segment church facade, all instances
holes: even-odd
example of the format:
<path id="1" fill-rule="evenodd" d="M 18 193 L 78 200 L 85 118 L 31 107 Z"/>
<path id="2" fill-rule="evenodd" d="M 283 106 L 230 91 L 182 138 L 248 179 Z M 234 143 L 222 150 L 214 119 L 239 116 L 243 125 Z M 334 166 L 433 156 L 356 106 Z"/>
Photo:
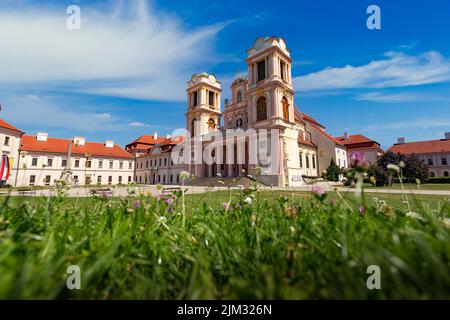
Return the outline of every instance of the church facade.
<path id="1" fill-rule="evenodd" d="M 348 168 L 346 147 L 339 141 L 327 133 L 323 125 L 300 111 L 294 104 L 295 93 L 292 82 L 291 67 L 292 63 L 290 51 L 282 38 L 275 37 L 257 38 L 251 48 L 247 50 L 247 76 L 240 76 L 231 83 L 231 100 L 226 100 L 223 112 L 221 106 L 221 83 L 216 77 L 205 72 L 193 75 L 187 86 L 187 101 L 186 126 L 188 136 L 184 144 L 185 150 L 184 160 L 187 170 L 197 178 L 257 175 L 259 180 L 267 184 L 277 186 L 295 186 L 304 184 L 306 179 L 317 177 L 327 168 L 332 160 L 343 168 Z"/>

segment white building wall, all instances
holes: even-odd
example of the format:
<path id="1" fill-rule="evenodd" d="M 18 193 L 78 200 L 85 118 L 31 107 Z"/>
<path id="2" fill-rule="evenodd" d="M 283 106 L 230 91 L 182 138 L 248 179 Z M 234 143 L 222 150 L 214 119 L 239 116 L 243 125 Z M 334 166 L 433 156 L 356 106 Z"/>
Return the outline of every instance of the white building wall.
<path id="1" fill-rule="evenodd" d="M 186 165 L 173 165 L 170 152 L 152 155 L 148 155 L 137 158 L 136 163 L 135 182 L 141 184 L 161 184 L 165 185 L 176 184 L 181 184 L 180 175 L 182 171 L 186 171 Z"/>
<path id="2" fill-rule="evenodd" d="M 8 155 L 12 166 L 11 169 L 10 176 L 6 183 L 10 185 L 13 185 L 16 179 L 17 171 L 17 163 L 19 156 L 18 151 L 20 147 L 21 135 L 19 132 L 14 131 L 4 128 L 0 128 L 0 147 L 1 155 Z M 9 140 L 7 145 L 6 142 L 8 136 Z"/>
<path id="3" fill-rule="evenodd" d="M 93 156 L 88 159 L 92 162 L 90 167 L 86 167 L 87 159 L 83 156 L 74 155 L 71 159 L 70 169 L 72 170 L 73 185 L 86 185 L 90 181 L 90 185 L 110 185 L 127 184 L 133 181 L 134 163 L 134 158 L 106 158 Z M 56 180 L 60 179 L 65 168 L 63 165 L 63 160 L 67 160 L 67 156 L 63 156 L 60 154 L 51 154 L 32 152 L 27 152 L 25 156 L 20 158 L 18 179 L 14 186 L 23 187 L 32 185 L 37 186 L 52 186 Z M 37 163 L 32 161 L 37 158 Z M 32 175 L 34 178 L 34 184 L 32 181 Z M 48 160 L 51 159 L 51 166 Z M 112 167 L 109 166 L 111 161 Z M 102 166 L 99 165 L 103 162 Z"/>
<path id="4" fill-rule="evenodd" d="M 348 161 L 347 152 L 345 147 L 336 146 L 335 149 L 335 161 L 339 168 L 344 169 L 348 168 Z"/>
<path id="5" fill-rule="evenodd" d="M 421 154 L 417 155 L 424 161 L 424 163 L 428 165 L 431 176 L 440 177 L 446 176 L 450 176 L 450 153 L 446 152 L 440 153 Z"/>

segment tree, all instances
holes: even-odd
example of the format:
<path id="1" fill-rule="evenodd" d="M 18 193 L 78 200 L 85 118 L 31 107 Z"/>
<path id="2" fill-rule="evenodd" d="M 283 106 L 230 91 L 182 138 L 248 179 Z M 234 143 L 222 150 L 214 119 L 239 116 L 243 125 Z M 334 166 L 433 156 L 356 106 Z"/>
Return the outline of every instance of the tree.
<path id="1" fill-rule="evenodd" d="M 388 174 L 384 168 L 377 164 L 372 164 L 368 169 L 367 175 L 369 178 L 371 183 L 373 183 L 373 179 L 375 179 L 374 181 L 376 186 L 383 186 L 387 184 L 388 182 Z"/>
<path id="2" fill-rule="evenodd" d="M 399 165 L 401 161 L 404 161 L 405 159 L 404 155 L 400 154 L 393 153 L 392 151 L 388 151 L 379 158 L 377 162 L 378 166 L 379 166 L 385 170 L 387 170 L 387 166 L 388 164 L 392 164 Z"/>
<path id="3" fill-rule="evenodd" d="M 377 164 L 379 172 L 380 178 L 382 178 L 382 171 L 386 172 L 387 179 L 392 181 L 393 180 L 388 178 L 390 174 L 387 169 L 387 164 L 394 164 L 399 166 L 402 170 L 402 175 L 404 178 L 405 182 L 415 182 L 417 178 L 421 181 L 427 180 L 429 176 L 429 172 L 428 167 L 417 155 L 413 154 L 410 155 L 396 154 L 390 151 L 388 151 L 378 160 Z"/>
<path id="4" fill-rule="evenodd" d="M 429 175 L 429 171 L 428 167 L 423 160 L 419 158 L 416 154 L 412 154 L 405 157 L 405 166 L 402 172 L 405 178 L 406 182 L 414 183 L 418 179 L 423 182 L 428 179 Z"/>
<path id="5" fill-rule="evenodd" d="M 341 170 L 336 164 L 333 159 L 330 162 L 330 164 L 325 173 L 324 176 L 325 179 L 331 181 L 338 181 L 339 179 L 339 175 L 341 174 Z"/>

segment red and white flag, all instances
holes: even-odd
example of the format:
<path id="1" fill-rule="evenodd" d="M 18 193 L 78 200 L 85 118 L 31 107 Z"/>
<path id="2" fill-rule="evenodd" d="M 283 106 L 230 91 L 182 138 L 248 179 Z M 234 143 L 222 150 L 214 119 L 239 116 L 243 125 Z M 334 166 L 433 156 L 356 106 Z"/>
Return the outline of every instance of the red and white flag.
<path id="1" fill-rule="evenodd" d="M 7 181 L 10 175 L 10 165 L 9 158 L 7 155 L 3 155 L 2 158 L 0 166 L 0 181 Z"/>

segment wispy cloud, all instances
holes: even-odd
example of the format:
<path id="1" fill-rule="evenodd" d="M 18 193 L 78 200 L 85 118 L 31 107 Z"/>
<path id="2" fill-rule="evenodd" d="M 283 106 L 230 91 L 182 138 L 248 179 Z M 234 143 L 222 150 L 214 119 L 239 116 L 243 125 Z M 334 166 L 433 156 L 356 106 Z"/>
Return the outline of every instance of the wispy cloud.
<path id="1" fill-rule="evenodd" d="M 382 130 L 389 130 L 412 129 L 427 129 L 439 127 L 450 127 L 450 118 L 421 118 L 419 119 L 413 119 L 395 122 L 387 123 L 380 123 L 366 126 L 363 130 L 367 132 Z"/>
<path id="2" fill-rule="evenodd" d="M 410 92 L 404 92 L 394 93 L 382 92 L 378 91 L 376 92 L 372 92 L 359 94 L 354 97 L 355 100 L 362 101 L 367 101 L 379 103 L 401 103 L 431 101 L 438 101 L 448 103 L 450 102 L 450 97 L 446 96 L 439 95 L 433 94 L 429 94 Z"/>
<path id="3" fill-rule="evenodd" d="M 185 26 L 176 16 L 168 14 L 150 5 L 144 0 L 136 1 L 116 1 L 116 5 L 107 10 L 88 5 L 81 6 L 82 30 L 68 30 L 66 26 L 67 15 L 61 10 L 48 7 L 37 9 L 32 4 L 0 7 L 0 42 L 2 46 L 0 53 L 0 69 L 5 76 L 0 77 L 0 86 L 10 86 L 26 88 L 45 88 L 122 97 L 155 100 L 185 100 L 184 91 L 187 79 L 199 64 L 217 58 L 214 52 L 214 42 L 218 32 L 226 26 L 227 22 L 209 25 L 193 29 Z"/>
<path id="4" fill-rule="evenodd" d="M 384 88 L 413 86 L 445 82 L 450 81 L 450 60 L 434 50 L 419 55 L 414 56 L 399 52 L 386 52 L 385 59 L 372 61 L 366 65 L 358 66 L 347 65 L 339 68 L 333 67 L 329 67 L 320 71 L 303 76 L 294 77 L 294 85 L 297 91 L 313 91 L 343 89 L 364 88 Z"/>
<path id="5" fill-rule="evenodd" d="M 66 101 L 66 104 L 62 105 L 60 99 L 49 97 L 42 97 L 35 95 L 9 95 L 3 98 L 4 103 L 7 107 L 2 110 L 2 116 L 18 126 L 33 127 L 39 130 L 56 130 L 60 129 L 84 132 L 96 132 L 100 131 L 105 132 L 119 132 L 129 130 L 120 119 L 115 117 L 108 113 L 97 113 L 91 110 L 83 110 L 80 108 L 74 108 L 72 104 Z"/>
<path id="6" fill-rule="evenodd" d="M 360 94 L 355 97 L 355 100 L 362 101 L 368 101 L 382 103 L 401 103 L 428 100 L 425 96 L 412 93 L 392 93 L 374 92 L 368 93 Z"/>
<path id="7" fill-rule="evenodd" d="M 140 122 L 132 121 L 134 122 L 130 122 L 127 124 L 131 127 L 144 127 L 145 125 L 144 123 Z"/>

